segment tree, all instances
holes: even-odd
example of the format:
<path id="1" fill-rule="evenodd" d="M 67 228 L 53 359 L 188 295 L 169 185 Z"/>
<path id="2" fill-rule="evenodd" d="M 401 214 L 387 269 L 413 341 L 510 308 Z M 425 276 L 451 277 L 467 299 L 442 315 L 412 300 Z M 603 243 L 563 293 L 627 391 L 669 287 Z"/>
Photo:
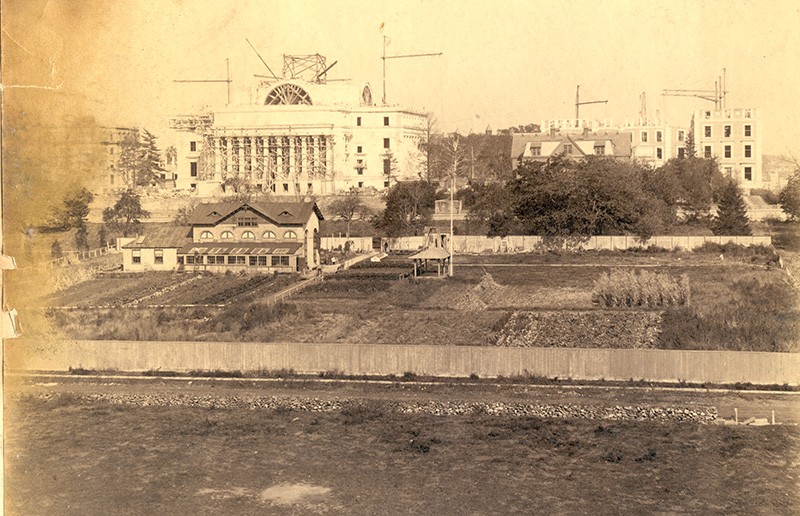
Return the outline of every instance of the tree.
<path id="1" fill-rule="evenodd" d="M 76 229 L 75 238 L 76 246 L 78 250 L 89 250 L 88 231 L 85 219 L 81 221 L 77 224 Z"/>
<path id="2" fill-rule="evenodd" d="M 689 130 L 686 136 L 685 143 L 685 156 L 688 158 L 692 158 L 696 156 L 696 148 L 694 135 L 695 125 L 694 116 L 692 116 Z"/>
<path id="3" fill-rule="evenodd" d="M 780 203 L 782 209 L 792 221 L 800 218 L 800 169 L 798 169 L 792 177 L 791 176 L 786 185 L 781 191 L 779 195 Z"/>
<path id="4" fill-rule="evenodd" d="M 107 239 L 107 235 L 106 228 L 105 224 L 101 224 L 99 229 L 98 232 L 98 238 L 99 246 L 102 248 L 106 247 L 108 243 Z"/>
<path id="5" fill-rule="evenodd" d="M 676 203 L 690 220 L 701 220 L 707 218 L 713 201 L 717 198 L 725 180 L 720 171 L 717 161 L 713 159 L 688 157 L 684 158 L 674 158 L 668 161 L 653 174 L 657 183 L 650 187 L 658 189 L 655 193 L 669 203 Z"/>
<path id="6" fill-rule="evenodd" d="M 513 200 L 512 213 L 521 222 L 526 233 L 547 236 L 568 236 L 613 235 L 633 233 L 645 238 L 666 227 L 669 217 L 669 206 L 645 188 L 645 168 L 639 165 L 621 162 L 609 157 L 590 157 L 584 161 L 574 161 L 557 158 L 545 163 L 527 163 L 518 168 L 519 178 L 509 184 Z"/>
<path id="7" fill-rule="evenodd" d="M 142 178 L 146 178 L 145 167 L 141 145 L 139 139 L 138 131 L 126 133 L 120 143 L 120 156 L 117 165 L 122 174 L 124 183 L 130 187 L 136 186 L 142 184 Z"/>
<path id="8" fill-rule="evenodd" d="M 363 219 L 369 216 L 370 211 L 360 198 L 357 193 L 351 191 L 346 196 L 333 200 L 328 207 L 328 211 L 334 216 L 346 221 L 346 238 L 350 238 L 350 233 L 351 223 L 355 218 L 359 218 Z"/>
<path id="9" fill-rule="evenodd" d="M 712 229 L 715 235 L 751 235 L 751 230 L 745 204 L 740 189 L 734 180 L 728 180 L 721 193 L 718 204 L 718 212 L 713 224 Z"/>
<path id="10" fill-rule="evenodd" d="M 165 170 L 162 164 L 162 158 L 161 153 L 156 143 L 157 137 L 151 133 L 147 129 L 143 129 L 143 135 L 142 148 L 143 170 L 144 174 L 140 178 L 139 185 L 144 185 L 153 184 L 161 178 Z"/>
<path id="11" fill-rule="evenodd" d="M 139 195 L 135 194 L 131 188 L 121 194 L 114 206 L 103 210 L 103 221 L 113 232 L 122 234 L 125 238 L 135 230 L 143 218 L 147 218 L 151 215 L 146 210 L 142 209 Z"/>
<path id="12" fill-rule="evenodd" d="M 62 249 L 60 244 L 58 240 L 54 240 L 51 246 L 50 252 L 53 259 L 61 258 L 63 255 Z"/>
<path id="13" fill-rule="evenodd" d="M 390 237 L 419 234 L 423 228 L 430 220 L 434 208 L 436 196 L 436 186 L 432 183 L 425 181 L 412 181 L 410 182 L 398 182 L 388 191 L 386 207 L 384 211 L 375 222 L 375 226 L 383 231 Z"/>
<path id="14" fill-rule="evenodd" d="M 66 230 L 76 227 L 85 222 L 89 212 L 89 206 L 95 197 L 87 188 L 83 187 L 67 194 L 63 199 L 62 206 L 53 209 L 49 221 L 45 224 L 49 229 Z"/>

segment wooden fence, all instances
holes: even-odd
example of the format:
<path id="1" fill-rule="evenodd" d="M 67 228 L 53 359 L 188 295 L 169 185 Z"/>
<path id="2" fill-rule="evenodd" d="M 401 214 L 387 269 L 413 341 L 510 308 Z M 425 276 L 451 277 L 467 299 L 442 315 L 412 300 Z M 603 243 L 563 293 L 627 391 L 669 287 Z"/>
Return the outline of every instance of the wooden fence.
<path id="1" fill-rule="evenodd" d="M 240 371 L 292 369 L 300 373 L 316 373 L 335 370 L 348 374 L 382 375 L 410 373 L 465 377 L 473 373 L 483 377 L 512 376 L 526 373 L 551 378 L 626 380 L 630 379 L 669 382 L 677 381 L 726 383 L 747 382 L 755 384 L 800 384 L 800 353 L 557 348 L 501 348 L 497 347 L 324 343 L 180 342 L 88 341 L 30 342 L 24 338 L 5 342 L 5 367 L 12 370 L 64 371 L 70 367 L 102 370 L 137 371 L 159 370 L 168 371 L 212 370 Z"/>

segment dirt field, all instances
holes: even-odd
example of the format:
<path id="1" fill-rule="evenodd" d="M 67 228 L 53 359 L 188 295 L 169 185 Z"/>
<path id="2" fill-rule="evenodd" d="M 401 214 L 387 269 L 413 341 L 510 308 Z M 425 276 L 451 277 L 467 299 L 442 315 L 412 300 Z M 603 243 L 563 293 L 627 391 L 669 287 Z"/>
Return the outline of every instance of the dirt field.
<path id="1" fill-rule="evenodd" d="M 729 427 L 680 423 L 624 422 L 478 415 L 444 416 L 390 413 L 375 401 L 363 409 L 329 413 L 282 410 L 138 406 L 81 402 L 67 389 L 49 400 L 31 400 L 11 405 L 6 415 L 6 509 L 8 514 L 261 514 L 266 513 L 427 514 L 546 513 L 569 514 L 685 513 L 792 514 L 800 511 L 800 434 L 795 426 Z M 95 386 L 107 393 L 130 389 L 123 386 Z M 417 389 L 403 395 L 426 400 L 426 391 Z M 486 392 L 459 391 L 468 398 L 486 396 Z M 219 390 L 208 384 L 196 393 L 207 395 Z M 152 385 L 145 392 L 158 393 L 171 387 Z M 340 396 L 357 395 L 349 388 L 331 393 Z M 576 394 L 551 393 L 563 402 Z M 617 392 L 621 403 L 635 399 Z M 446 389 L 437 395 L 459 398 Z"/>
<path id="2" fill-rule="evenodd" d="M 133 303 L 138 306 L 136 313 L 81 311 L 53 314 L 49 320 L 69 338 L 95 338 L 178 340 L 319 341 L 367 343 L 432 343 L 444 345 L 520 345 L 788 351 L 800 350 L 800 322 L 797 293 L 786 270 L 769 264 L 760 256 L 733 257 L 723 261 L 707 253 L 588 253 L 580 254 L 475 255 L 458 257 L 455 278 L 402 281 L 398 277 L 412 268 L 407 256 L 394 255 L 380 263 L 367 262 L 336 274 L 288 299 L 279 309 L 261 306 L 264 297 L 284 286 L 290 280 L 233 275 L 192 275 L 165 273 L 96 278 L 73 286 L 52 298 L 52 304 L 61 306 Z M 676 278 L 686 275 L 691 291 L 690 306 L 654 313 L 640 308 L 607 310 L 592 302 L 592 289 L 600 275 L 618 269 L 654 272 Z M 145 308 L 151 305 L 184 305 L 226 305 L 219 309 L 178 313 Z M 547 334 L 548 321 L 562 319 L 567 312 L 570 322 Z M 508 321 L 545 321 L 525 329 Z M 599 324 L 606 329 L 596 339 L 592 330 Z M 522 331 L 528 335 L 520 340 L 513 337 Z"/>

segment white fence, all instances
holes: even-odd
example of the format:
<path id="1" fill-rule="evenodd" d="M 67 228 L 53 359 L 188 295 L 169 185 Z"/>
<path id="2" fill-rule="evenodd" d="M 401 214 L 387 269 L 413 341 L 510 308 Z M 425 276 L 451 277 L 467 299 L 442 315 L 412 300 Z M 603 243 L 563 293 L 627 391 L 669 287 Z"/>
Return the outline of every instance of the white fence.
<path id="1" fill-rule="evenodd" d="M 350 243 L 350 251 L 360 253 L 372 251 L 372 237 L 352 237 L 348 238 L 344 237 L 321 237 L 321 249 L 331 251 L 339 248 L 344 249 L 348 242 Z"/>
<path id="2" fill-rule="evenodd" d="M 725 383 L 782 384 L 796 385 L 800 384 L 800 353 L 566 348 L 506 348 L 502 347 L 321 343 L 190 342 L 82 341 L 29 342 L 24 339 L 5 341 L 5 366 L 7 370 L 66 371 L 69 367 L 101 370 L 138 371 L 158 370 L 167 371 L 213 370 L 240 371 L 292 369 L 300 373 L 316 373 L 335 370 L 348 374 L 388 375 L 409 372 L 439 376 L 466 377 L 473 373 L 483 377 L 512 376 L 526 373 L 550 378 L 625 380 L 676 381 Z"/>
<path id="3" fill-rule="evenodd" d="M 120 252 L 116 246 L 107 246 L 107 247 L 90 250 L 80 251 L 68 251 L 64 253 L 64 256 L 53 259 L 50 263 L 54 266 L 68 265 L 88 259 L 94 258 L 105 255 Z"/>
<path id="4" fill-rule="evenodd" d="M 490 237 L 480 236 L 462 236 L 456 235 L 453 240 L 454 253 L 482 253 L 527 252 L 543 250 L 623 250 L 632 248 L 654 246 L 671 250 L 678 249 L 692 250 L 700 247 L 708 242 L 720 244 L 733 243 L 746 246 L 755 245 L 771 245 L 771 236 L 655 236 L 645 240 L 635 236 L 600 236 L 564 238 L 556 237 L 526 236 Z M 423 236 L 387 239 L 390 251 L 414 251 L 423 247 L 427 238 Z"/>

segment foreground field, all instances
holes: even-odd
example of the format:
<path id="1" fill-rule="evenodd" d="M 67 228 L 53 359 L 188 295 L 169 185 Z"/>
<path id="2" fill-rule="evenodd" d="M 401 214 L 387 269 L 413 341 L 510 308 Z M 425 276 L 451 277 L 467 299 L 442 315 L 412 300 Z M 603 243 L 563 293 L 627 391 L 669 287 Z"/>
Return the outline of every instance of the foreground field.
<path id="1" fill-rule="evenodd" d="M 736 250 L 743 255 L 720 260 L 718 253 L 604 253 L 485 256 L 460 256 L 453 279 L 422 278 L 416 281 L 399 279 L 412 268 L 408 256 L 394 255 L 379 263 L 367 262 L 333 275 L 276 306 L 265 306 L 263 299 L 289 279 L 220 275 L 196 276 L 160 273 L 113 279 L 101 277 L 75 285 L 51 298 L 56 306 L 137 305 L 136 311 L 99 309 L 50 312 L 50 322 L 69 338 L 140 340 L 223 340 L 416 344 L 650 348 L 679 349 L 719 349 L 786 352 L 800 350 L 800 315 L 798 296 L 785 269 L 777 267 L 768 253 Z M 593 302 L 592 289 L 601 275 L 618 270 L 652 273 L 687 281 L 691 292 L 689 305 L 673 307 L 641 307 L 606 309 Z M 196 309 L 146 308 L 150 305 L 215 305 Z"/>
<path id="2" fill-rule="evenodd" d="M 31 399 L 10 405 L 6 421 L 6 510 L 11 514 L 256 514 L 271 513 L 424 514 L 551 513 L 566 514 L 675 513 L 730 513 L 791 514 L 800 511 L 798 492 L 800 437 L 795 426 L 755 427 L 722 427 L 688 423 L 622 422 L 478 415 L 442 416 L 391 413 L 377 399 L 359 409 L 328 413 L 282 410 L 138 406 L 85 402 L 65 392 L 46 400 Z"/>

